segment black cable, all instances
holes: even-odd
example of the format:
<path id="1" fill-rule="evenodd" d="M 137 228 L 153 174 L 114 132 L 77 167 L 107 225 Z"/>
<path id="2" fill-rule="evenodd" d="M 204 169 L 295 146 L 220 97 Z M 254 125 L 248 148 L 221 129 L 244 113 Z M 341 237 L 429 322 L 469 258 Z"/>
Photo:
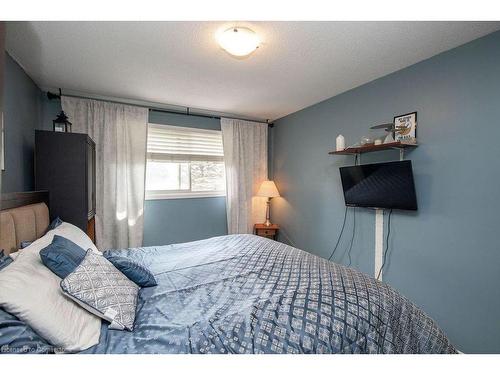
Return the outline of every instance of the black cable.
<path id="1" fill-rule="evenodd" d="M 353 211 L 353 224 L 352 235 L 349 247 L 348 252 L 347 251 L 349 261 L 348 265 L 350 268 L 352 261 L 351 256 L 351 252 L 353 244 L 353 242 L 355 234 L 356 216 L 355 213 L 356 213 L 356 209 L 354 206 Z"/>
<path id="2" fill-rule="evenodd" d="M 346 205 L 345 209 L 343 221 L 342 227 L 340 232 L 335 246 L 329 258 L 328 257 L 329 262 L 332 258 L 335 252 L 336 251 L 343 233 L 345 227 L 347 214 L 347 207 Z"/>
<path id="3" fill-rule="evenodd" d="M 354 206 L 353 211 L 353 227 L 352 234 L 349 247 L 347 252 L 349 261 L 347 266 L 351 266 L 352 261 L 351 256 L 351 252 L 353 244 L 353 242 L 355 234 L 355 227 L 356 209 Z M 354 164 L 355 166 L 358 165 L 358 158 L 359 154 L 355 154 Z"/>
<path id="4" fill-rule="evenodd" d="M 383 262 L 381 267 L 376 278 L 378 281 L 386 262 L 387 254 L 389 246 L 389 237 L 391 229 L 391 222 L 392 208 L 389 212 L 388 217 L 388 227 L 386 239 L 386 247 L 383 256 Z"/>
<path id="5" fill-rule="evenodd" d="M 330 261 L 338 247 L 341 238 L 345 228 L 347 213 L 347 207 L 348 209 L 347 205 L 345 208 L 343 222 L 342 227 L 337 240 L 334 248 L 331 254 L 328 259 Z M 357 165 L 358 161 L 358 154 L 355 154 L 354 165 Z M 352 244 L 353 240 L 351 238 L 351 242 L 349 252 L 349 257 L 350 255 L 350 249 L 352 248 Z M 354 228 L 353 230 L 353 237 L 354 235 Z M 355 216 L 354 217 L 354 221 L 355 220 Z M 355 223 L 355 221 L 354 222 L 353 226 Z M 354 210 L 354 216 L 355 212 Z"/>

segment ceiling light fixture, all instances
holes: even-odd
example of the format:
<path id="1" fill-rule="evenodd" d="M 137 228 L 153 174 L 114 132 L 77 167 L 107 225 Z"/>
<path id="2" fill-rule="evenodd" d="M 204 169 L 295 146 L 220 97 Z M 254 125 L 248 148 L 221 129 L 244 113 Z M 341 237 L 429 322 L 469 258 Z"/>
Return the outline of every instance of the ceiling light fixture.
<path id="1" fill-rule="evenodd" d="M 220 46 L 231 55 L 239 57 L 247 56 L 257 49 L 261 41 L 257 34 L 251 29 L 244 27 L 232 27 L 217 34 L 216 38 Z"/>

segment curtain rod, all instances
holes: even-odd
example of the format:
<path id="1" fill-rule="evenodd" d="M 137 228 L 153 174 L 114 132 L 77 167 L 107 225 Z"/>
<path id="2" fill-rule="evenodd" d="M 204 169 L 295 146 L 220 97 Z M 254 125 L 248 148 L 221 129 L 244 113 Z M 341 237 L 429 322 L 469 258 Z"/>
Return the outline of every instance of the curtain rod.
<path id="1" fill-rule="evenodd" d="M 156 107 L 146 106 L 135 104 L 110 100 L 98 99 L 90 97 L 82 96 L 78 95 L 64 94 L 64 96 L 76 98 L 96 100 L 99 101 L 105 101 L 113 103 L 120 104 L 135 106 L 140 107 L 148 107 L 149 112 L 157 112 L 173 114 L 179 114 L 183 115 L 214 119 L 221 119 L 221 116 L 207 114 L 197 113 L 193 113 L 190 111 L 190 107 L 186 107 L 186 111 L 174 110 L 170 110 Z M 47 92 L 47 98 L 50 100 L 60 100 L 62 95 L 60 88 L 58 94 L 48 91 Z M 247 119 L 234 117 L 229 117 L 236 120 L 253 121 Z M 269 127 L 274 127 L 274 123 L 269 123 L 269 120 L 265 120 Z"/>

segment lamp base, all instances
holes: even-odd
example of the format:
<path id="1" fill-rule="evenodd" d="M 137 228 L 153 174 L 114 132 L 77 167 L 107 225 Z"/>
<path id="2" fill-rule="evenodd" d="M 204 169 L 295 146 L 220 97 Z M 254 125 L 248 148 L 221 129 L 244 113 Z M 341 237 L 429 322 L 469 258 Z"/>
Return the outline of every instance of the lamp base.
<path id="1" fill-rule="evenodd" d="M 268 198 L 266 202 L 266 220 L 264 224 L 266 226 L 271 226 L 272 224 L 270 220 L 270 198 Z"/>

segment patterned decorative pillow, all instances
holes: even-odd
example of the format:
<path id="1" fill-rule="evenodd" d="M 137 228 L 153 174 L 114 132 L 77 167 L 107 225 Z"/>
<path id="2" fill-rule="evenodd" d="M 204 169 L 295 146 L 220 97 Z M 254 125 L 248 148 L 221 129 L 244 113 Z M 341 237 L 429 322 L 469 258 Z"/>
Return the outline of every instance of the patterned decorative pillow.
<path id="1" fill-rule="evenodd" d="M 131 281 L 103 256 L 89 249 L 84 259 L 76 269 L 61 281 L 61 286 L 63 293 L 72 299 L 85 309 L 107 321 L 111 322 L 110 329 L 117 329 L 121 330 L 126 329 L 132 331 L 135 317 L 139 287 Z"/>

